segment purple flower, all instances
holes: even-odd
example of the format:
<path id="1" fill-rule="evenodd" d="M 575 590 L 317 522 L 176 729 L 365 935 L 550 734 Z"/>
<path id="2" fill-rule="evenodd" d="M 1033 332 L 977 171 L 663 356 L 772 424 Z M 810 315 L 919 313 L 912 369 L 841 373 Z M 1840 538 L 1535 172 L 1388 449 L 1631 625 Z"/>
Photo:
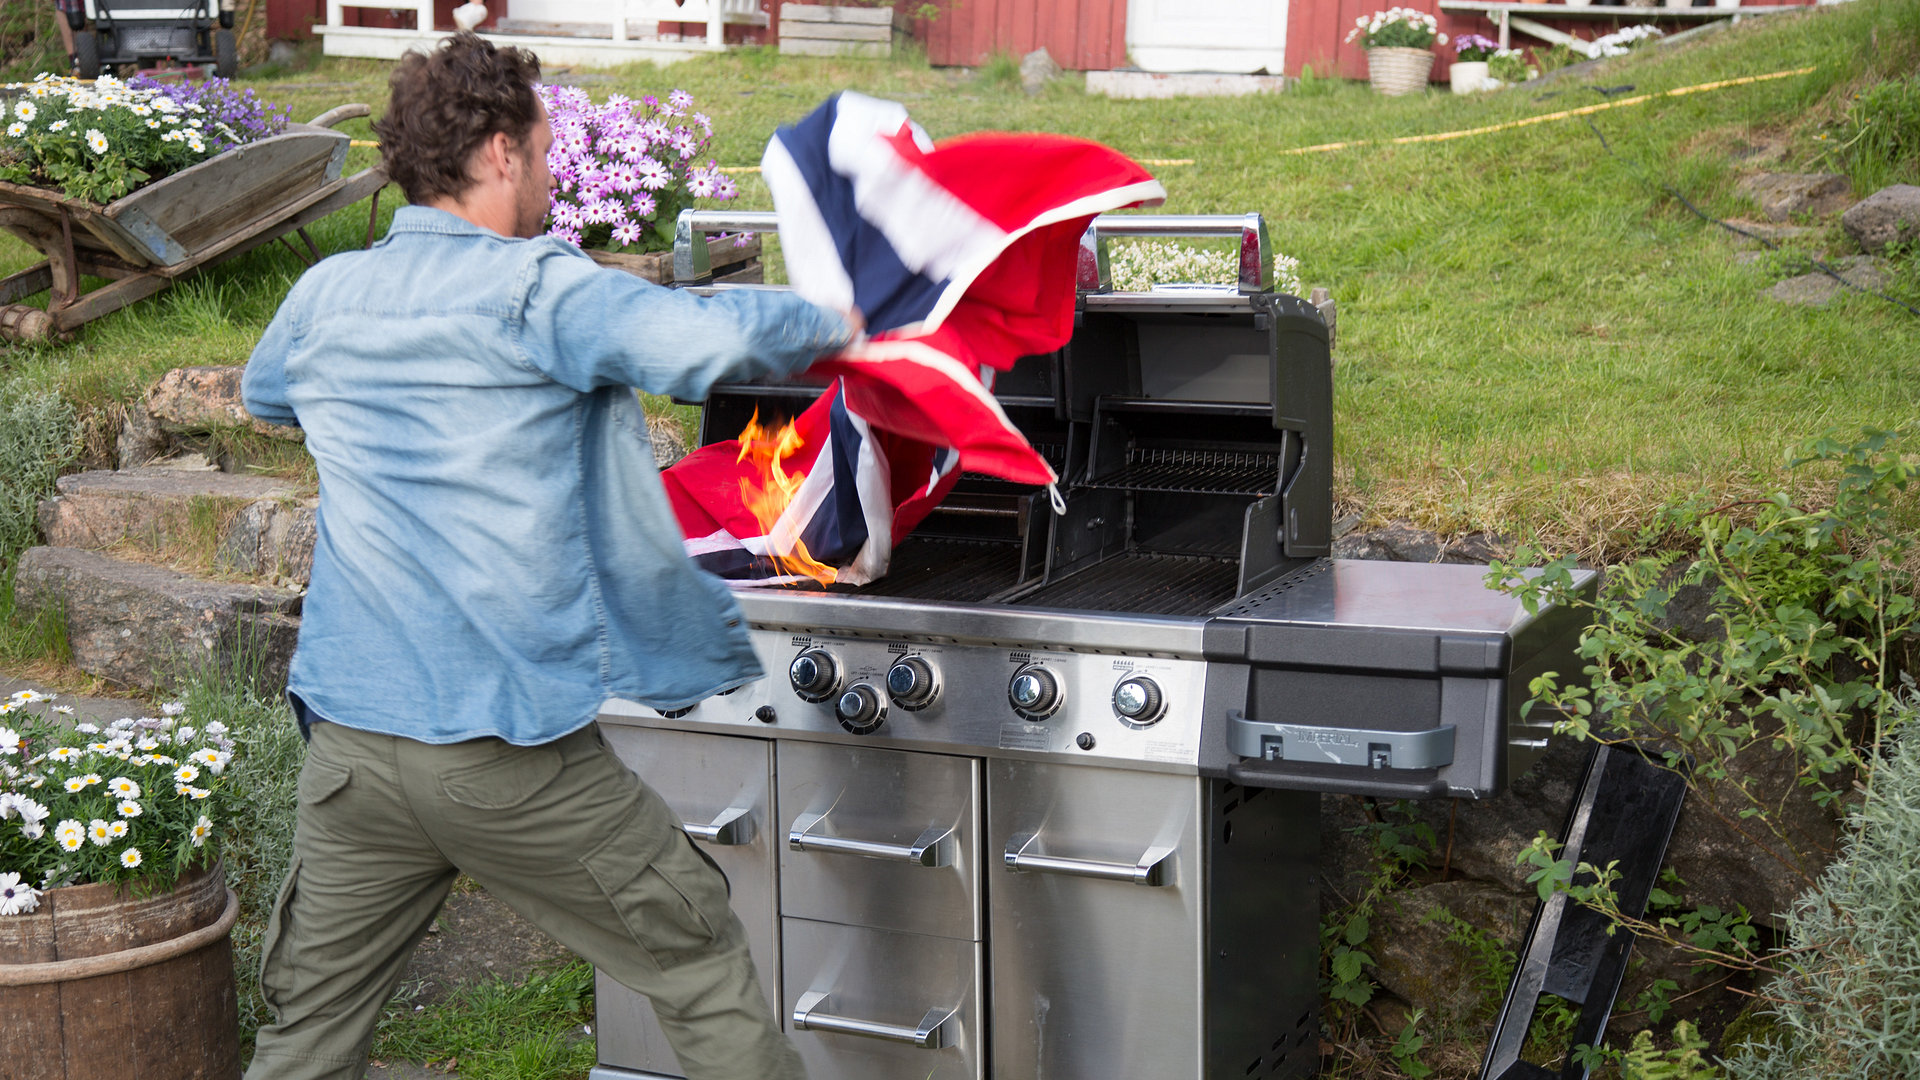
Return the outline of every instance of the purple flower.
<path id="1" fill-rule="evenodd" d="M 729 200 L 738 196 L 738 189 L 734 180 L 728 175 L 721 173 L 716 173 L 715 190 L 712 197 L 719 200 Z"/>
<path id="2" fill-rule="evenodd" d="M 675 89 L 669 93 L 667 100 L 667 107 L 661 111 L 671 115 L 678 115 L 687 111 L 692 107 L 694 100 L 691 94 L 681 89 Z"/>
<path id="3" fill-rule="evenodd" d="M 623 246 L 628 246 L 639 243 L 643 235 L 643 230 L 638 224 L 631 221 L 623 221 L 612 229 L 611 234 L 613 240 Z"/>
<path id="4" fill-rule="evenodd" d="M 657 191 L 666 187 L 672 182 L 672 174 L 668 167 L 652 157 L 643 157 L 637 164 L 641 186 L 650 191 Z"/>
<path id="5" fill-rule="evenodd" d="M 576 229 L 561 227 L 557 227 L 547 230 L 549 235 L 577 246 L 581 245 L 582 239 L 581 233 Z"/>
<path id="6" fill-rule="evenodd" d="M 640 188 L 639 170 L 630 164 L 621 163 L 608 170 L 608 182 L 615 191 L 630 195 Z"/>
<path id="7" fill-rule="evenodd" d="M 682 127 L 675 129 L 669 140 L 670 147 L 684 160 L 691 159 L 698 151 L 698 141 L 687 128 Z"/>
<path id="8" fill-rule="evenodd" d="M 715 192 L 715 186 L 713 174 L 703 169 L 696 169 L 691 173 L 687 186 L 688 193 L 697 198 L 712 198 Z"/>
<path id="9" fill-rule="evenodd" d="M 1455 38 L 1454 45 L 1457 61 L 1484 61 L 1500 48 L 1497 42 L 1478 34 L 1463 34 Z"/>
<path id="10" fill-rule="evenodd" d="M 635 215 L 643 220 L 650 218 L 656 213 L 657 205 L 654 196 L 643 193 L 634 197 L 630 203 Z"/>

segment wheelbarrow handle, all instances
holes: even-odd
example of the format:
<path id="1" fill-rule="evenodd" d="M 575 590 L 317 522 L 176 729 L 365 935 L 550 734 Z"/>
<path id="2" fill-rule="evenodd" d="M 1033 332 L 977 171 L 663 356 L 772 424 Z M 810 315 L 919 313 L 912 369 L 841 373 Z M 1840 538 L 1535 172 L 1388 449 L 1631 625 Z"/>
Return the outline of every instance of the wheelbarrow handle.
<path id="1" fill-rule="evenodd" d="M 310 126 L 332 128 L 344 121 L 369 116 L 371 112 L 371 106 L 361 103 L 341 104 L 324 112 L 309 121 Z"/>

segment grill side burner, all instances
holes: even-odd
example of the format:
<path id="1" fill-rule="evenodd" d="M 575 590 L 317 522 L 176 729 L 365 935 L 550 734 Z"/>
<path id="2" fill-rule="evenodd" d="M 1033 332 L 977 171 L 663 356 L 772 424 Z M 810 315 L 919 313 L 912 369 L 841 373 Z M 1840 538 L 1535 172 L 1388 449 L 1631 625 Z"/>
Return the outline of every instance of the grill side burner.
<path id="1" fill-rule="evenodd" d="M 736 593 L 767 677 L 669 716 L 632 703 L 608 702 L 601 721 L 625 730 L 615 750 L 661 781 L 692 835 L 723 855 L 770 994 L 813 1075 L 843 1080 L 1301 1077 L 1318 1067 L 1318 792 L 1478 798 L 1498 792 L 1544 748 L 1550 717 L 1519 715 L 1529 679 L 1542 670 L 1578 671 L 1571 612 L 1529 613 L 1481 583 L 1485 568 L 1331 561 L 1332 385 L 1326 326 L 1310 303 L 1264 291 L 1265 227 L 1254 214 L 1235 218 L 1098 218 L 1081 267 L 1096 270 L 1107 233 L 1227 232 L 1242 239 L 1243 287 L 1113 295 L 1095 275 L 1083 280 L 1073 340 L 1053 354 L 1023 358 L 992 387 L 1003 408 L 1059 473 L 1066 512 L 1055 515 L 1045 491 L 970 474 L 894 553 L 891 573 L 868 587 L 741 588 Z M 645 1001 L 602 982 L 600 1080 L 678 1077 Z M 753 413 L 796 415 L 819 386 L 719 386 L 703 412 L 702 443 L 734 437 Z M 768 229 L 772 221 L 722 213 L 694 217 L 726 228 Z M 692 791 L 683 776 L 723 776 Z"/>

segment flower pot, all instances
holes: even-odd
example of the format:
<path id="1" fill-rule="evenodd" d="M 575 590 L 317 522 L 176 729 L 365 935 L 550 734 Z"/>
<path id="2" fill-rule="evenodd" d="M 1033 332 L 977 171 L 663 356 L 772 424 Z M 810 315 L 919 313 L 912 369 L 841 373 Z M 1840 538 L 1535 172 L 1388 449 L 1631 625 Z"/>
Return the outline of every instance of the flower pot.
<path id="1" fill-rule="evenodd" d="M 0 1057 L 8 1080 L 92 1080 L 112 1076 L 145 1080 L 230 1080 L 239 1074 L 238 1017 L 229 933 L 238 911 L 238 899 L 226 888 L 219 864 L 184 876 L 173 891 L 140 897 L 115 885 L 97 884 L 47 890 L 34 913 L 0 917 Z"/>
<path id="2" fill-rule="evenodd" d="M 1374 47 L 1367 49 L 1369 83 L 1376 92 L 1386 96 L 1399 96 L 1417 92 L 1425 88 L 1434 60 L 1433 54 L 1429 50 L 1406 47 Z"/>
<path id="3" fill-rule="evenodd" d="M 1488 88 L 1488 63 L 1484 61 L 1456 61 L 1451 67 L 1449 73 L 1451 89 L 1454 94 L 1461 95 L 1480 92 Z"/>

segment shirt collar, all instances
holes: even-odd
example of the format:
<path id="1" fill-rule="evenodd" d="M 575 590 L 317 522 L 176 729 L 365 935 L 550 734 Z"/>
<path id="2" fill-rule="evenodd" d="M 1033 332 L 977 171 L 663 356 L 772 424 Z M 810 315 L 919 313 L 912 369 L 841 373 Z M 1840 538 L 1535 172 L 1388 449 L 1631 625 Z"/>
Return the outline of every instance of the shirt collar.
<path id="1" fill-rule="evenodd" d="M 403 232 L 482 236 L 498 239 L 510 239 L 449 212 L 433 207 L 421 205 L 405 205 L 396 210 L 387 236 Z"/>

